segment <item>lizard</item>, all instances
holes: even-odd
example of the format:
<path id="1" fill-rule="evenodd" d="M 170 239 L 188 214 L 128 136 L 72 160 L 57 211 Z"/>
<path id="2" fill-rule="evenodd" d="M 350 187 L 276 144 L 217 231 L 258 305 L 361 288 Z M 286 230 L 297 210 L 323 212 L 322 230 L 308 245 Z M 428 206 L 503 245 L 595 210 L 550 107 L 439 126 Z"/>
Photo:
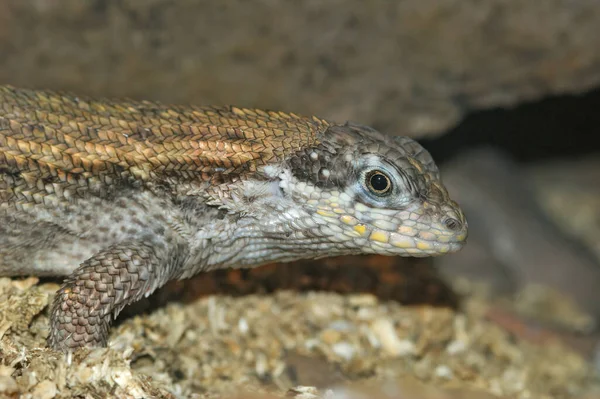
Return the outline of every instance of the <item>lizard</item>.
<path id="1" fill-rule="evenodd" d="M 150 294 L 171 280 L 188 278 L 200 272 L 223 268 L 249 268 L 268 263 L 357 254 L 424 257 L 456 252 L 466 243 L 468 226 L 460 206 L 449 197 L 434 159 L 421 145 L 409 137 L 387 135 L 375 129 L 352 122 L 339 123 L 313 116 L 231 106 L 166 105 L 160 102 L 88 97 L 60 91 L 28 89 L 0 85 L 0 276 L 35 275 L 65 277 L 51 304 L 48 346 L 56 351 L 71 352 L 81 347 L 107 347 L 111 321 L 126 306 Z"/>

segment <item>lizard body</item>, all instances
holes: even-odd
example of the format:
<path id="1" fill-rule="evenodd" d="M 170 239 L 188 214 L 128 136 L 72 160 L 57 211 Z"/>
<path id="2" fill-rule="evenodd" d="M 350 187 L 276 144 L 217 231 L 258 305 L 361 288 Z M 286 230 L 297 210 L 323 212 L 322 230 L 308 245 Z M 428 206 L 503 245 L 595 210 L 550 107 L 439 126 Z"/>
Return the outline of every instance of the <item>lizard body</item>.
<path id="1" fill-rule="evenodd" d="M 106 346 L 110 321 L 124 306 L 148 295 L 171 279 L 186 278 L 205 270 L 229 267 L 252 267 L 270 262 L 364 253 L 410 256 L 438 255 L 459 250 L 467 238 L 467 224 L 461 209 L 448 195 L 432 157 L 418 143 L 406 137 L 390 137 L 368 127 L 279 112 L 229 107 L 169 106 L 153 102 L 86 98 L 71 94 L 0 86 L 0 275 L 67 276 L 53 303 L 49 346 L 65 352 L 82 346 Z"/>

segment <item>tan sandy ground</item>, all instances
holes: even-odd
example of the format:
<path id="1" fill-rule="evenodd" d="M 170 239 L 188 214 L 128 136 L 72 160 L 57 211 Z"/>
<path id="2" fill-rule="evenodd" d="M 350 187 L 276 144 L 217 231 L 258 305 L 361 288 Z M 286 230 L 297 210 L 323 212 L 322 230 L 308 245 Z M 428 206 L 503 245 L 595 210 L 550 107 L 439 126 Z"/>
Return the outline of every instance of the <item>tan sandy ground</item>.
<path id="1" fill-rule="evenodd" d="M 591 398 L 600 391 L 600 381 L 582 357 L 556 343 L 536 345 L 513 336 L 485 319 L 486 303 L 477 299 L 468 300 L 464 313 L 429 307 L 404 307 L 394 302 L 383 302 L 368 294 L 352 295 L 282 292 L 271 295 L 251 295 L 237 298 L 216 296 L 200 299 L 188 305 L 172 303 L 145 316 L 136 316 L 125 320 L 112 330 L 110 349 L 77 352 L 70 360 L 45 348 L 48 323 L 48 303 L 58 286 L 52 283 L 38 284 L 36 278 L 22 280 L 3 278 L 0 283 L 0 397 L 21 398 L 185 397 L 211 398 L 242 391 L 261 394 L 272 393 L 276 397 L 329 398 L 374 397 L 372 393 L 365 396 L 350 396 L 342 386 L 352 385 L 391 391 L 389 398 Z M 300 385 L 313 387 L 290 390 Z"/>

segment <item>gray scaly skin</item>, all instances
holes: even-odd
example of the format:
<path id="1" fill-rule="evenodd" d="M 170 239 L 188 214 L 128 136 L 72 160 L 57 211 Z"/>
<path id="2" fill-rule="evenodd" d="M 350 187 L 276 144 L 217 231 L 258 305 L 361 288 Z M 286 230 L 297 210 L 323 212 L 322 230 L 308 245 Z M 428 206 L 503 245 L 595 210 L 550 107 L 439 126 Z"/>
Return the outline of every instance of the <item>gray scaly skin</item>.
<path id="1" fill-rule="evenodd" d="M 49 346 L 64 351 L 106 345 L 110 322 L 126 305 L 145 297 L 172 279 L 184 279 L 206 270 L 233 267 L 252 267 L 271 262 L 354 254 L 375 254 L 409 256 L 431 256 L 458 251 L 466 240 L 467 226 L 463 213 L 444 188 L 434 161 L 420 145 L 406 137 L 392 138 L 368 127 L 279 112 L 227 107 L 167 106 L 158 103 L 85 98 L 69 94 L 0 86 L 0 275 L 67 276 L 52 305 Z"/>

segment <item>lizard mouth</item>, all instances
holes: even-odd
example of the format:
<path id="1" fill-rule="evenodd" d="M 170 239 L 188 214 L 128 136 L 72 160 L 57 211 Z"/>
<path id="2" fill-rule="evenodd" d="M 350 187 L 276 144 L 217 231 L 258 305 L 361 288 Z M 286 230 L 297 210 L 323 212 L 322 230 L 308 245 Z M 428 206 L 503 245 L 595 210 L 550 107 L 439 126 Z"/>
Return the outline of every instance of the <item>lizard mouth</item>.
<path id="1" fill-rule="evenodd" d="M 372 245 L 387 252 L 410 256 L 433 256 L 456 252 L 465 245 L 467 237 L 467 226 L 464 222 L 459 228 L 447 229 L 444 225 L 436 226 L 432 226 L 428 229 L 419 230 L 408 226 L 401 226 L 395 231 L 386 231 L 375 229 L 369 233 L 368 238 Z"/>
<path id="2" fill-rule="evenodd" d="M 338 224 L 345 225 L 341 238 L 353 237 L 367 241 L 357 242 L 357 246 L 368 252 L 400 256 L 433 256 L 456 252 L 465 245 L 468 231 L 466 220 L 462 217 L 457 218 L 446 217 L 435 220 L 429 219 L 425 221 L 413 220 L 403 218 L 401 223 L 396 221 L 392 214 L 387 219 L 381 218 L 364 223 L 349 215 L 338 216 L 330 212 L 320 210 L 316 212 L 322 216 L 327 216 L 330 222 L 338 218 L 337 222 L 326 224 L 322 227 L 333 232 L 332 224 Z"/>
<path id="3" fill-rule="evenodd" d="M 430 239 L 424 239 L 417 236 L 412 237 L 394 232 L 385 233 L 381 231 L 373 231 L 369 237 L 369 240 L 377 245 L 387 246 L 393 252 L 397 251 L 412 256 L 416 256 L 420 255 L 427 256 L 439 255 L 456 252 L 462 248 L 466 241 L 466 234 L 449 238 L 443 236 Z"/>

